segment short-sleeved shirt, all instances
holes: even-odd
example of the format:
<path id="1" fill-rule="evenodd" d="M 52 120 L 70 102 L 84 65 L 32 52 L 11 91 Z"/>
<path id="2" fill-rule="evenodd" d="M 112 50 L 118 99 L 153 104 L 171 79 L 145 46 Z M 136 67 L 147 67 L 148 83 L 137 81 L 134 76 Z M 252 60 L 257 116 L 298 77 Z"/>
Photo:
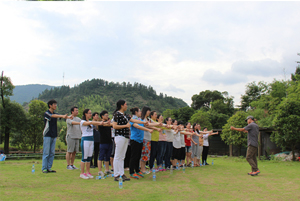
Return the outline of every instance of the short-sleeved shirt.
<path id="1" fill-rule="evenodd" d="M 166 131 L 165 129 L 166 137 L 166 141 L 169 142 L 173 142 L 175 132 L 173 132 L 175 131 L 171 129 L 167 129 Z"/>
<path id="2" fill-rule="evenodd" d="M 111 126 L 98 126 L 98 127 L 100 134 L 100 144 L 111 144 L 112 142 Z"/>
<path id="3" fill-rule="evenodd" d="M 151 141 L 157 141 L 155 142 L 159 141 L 159 131 L 155 130 L 154 129 L 151 135 Z M 151 119 L 152 120 L 151 123 L 153 122 L 157 123 L 158 122 Z"/>
<path id="4" fill-rule="evenodd" d="M 258 147 L 258 140 L 259 130 L 259 126 L 254 122 L 253 122 L 249 124 L 243 128 L 248 131 L 247 139 L 248 143 L 247 142 L 248 146 L 252 145 L 250 146 Z"/>
<path id="5" fill-rule="evenodd" d="M 58 114 L 54 112 L 52 113 L 51 114 L 50 110 L 47 110 L 44 114 L 44 120 L 45 128 L 44 126 L 43 136 L 46 137 L 56 138 L 57 136 L 57 118 L 52 118 L 53 113 L 54 114 Z"/>
<path id="6" fill-rule="evenodd" d="M 192 140 L 193 138 L 194 142 L 198 144 L 199 142 L 199 136 L 195 135 L 192 135 Z M 195 132 L 196 134 L 200 134 L 199 133 L 196 129 Z"/>
<path id="7" fill-rule="evenodd" d="M 93 128 L 93 132 L 94 142 L 95 142 L 99 143 L 100 141 L 100 133 L 97 126 L 94 126 Z"/>
<path id="8" fill-rule="evenodd" d="M 163 130 L 159 132 L 159 141 L 167 141 L 166 130 L 165 129 L 161 129 Z"/>
<path id="9" fill-rule="evenodd" d="M 185 143 L 186 146 L 191 146 L 191 140 L 190 138 L 189 140 L 187 135 L 184 135 Z"/>
<path id="10" fill-rule="evenodd" d="M 148 131 L 144 131 L 144 139 L 148 141 L 151 141 L 151 135 L 153 135 L 149 132 Z M 148 122 L 152 123 L 154 122 L 150 119 L 150 121 Z M 144 120 L 145 121 L 147 121 L 146 117 Z"/>
<path id="11" fill-rule="evenodd" d="M 186 135 L 180 134 L 181 146 L 181 147 L 185 147 L 185 139 L 184 136 Z"/>
<path id="12" fill-rule="evenodd" d="M 117 122 L 117 125 L 126 125 L 129 121 L 130 120 L 126 118 L 124 114 L 119 111 L 117 111 L 114 115 L 113 120 L 114 118 L 114 122 Z M 126 138 L 129 138 L 129 128 L 127 127 L 128 128 L 116 129 L 115 130 L 115 136 L 122 136 Z"/>
<path id="13" fill-rule="evenodd" d="M 83 123 L 87 121 L 83 120 L 81 120 L 80 125 L 80 126 L 82 133 L 82 137 L 88 137 L 92 136 L 93 138 L 93 127 L 92 125 L 84 126 Z"/>
<path id="14" fill-rule="evenodd" d="M 181 148 L 181 136 L 180 132 L 178 132 L 174 135 L 173 142 L 173 147 L 178 149 Z M 173 133 L 176 133 L 173 131 L 172 129 Z"/>
<path id="15" fill-rule="evenodd" d="M 203 137 L 203 146 L 209 146 L 209 141 L 208 140 L 209 134 L 204 134 Z"/>
<path id="16" fill-rule="evenodd" d="M 75 139 L 80 139 L 81 137 L 81 132 L 80 125 L 74 125 L 72 124 L 73 120 L 75 122 L 81 122 L 81 119 L 77 117 L 72 118 L 74 119 L 68 119 L 66 120 L 67 126 L 67 136 L 68 134 L 70 138 Z"/>
<path id="17" fill-rule="evenodd" d="M 130 122 L 131 126 L 130 131 L 131 129 L 131 134 L 130 139 L 135 141 L 139 143 L 142 143 L 144 138 L 144 131 L 136 128 L 136 127 L 133 126 L 134 123 L 132 122 Z M 140 120 L 141 121 L 145 121 L 139 118 L 135 115 L 133 115 L 132 119 Z M 140 126 L 144 127 L 144 124 L 137 124 Z"/>

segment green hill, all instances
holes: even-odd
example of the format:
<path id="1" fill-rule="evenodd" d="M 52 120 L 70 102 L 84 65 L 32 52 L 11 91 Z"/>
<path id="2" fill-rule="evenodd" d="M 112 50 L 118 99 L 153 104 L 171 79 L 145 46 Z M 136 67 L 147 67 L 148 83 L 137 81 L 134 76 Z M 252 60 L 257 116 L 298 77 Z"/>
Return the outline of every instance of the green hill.
<path id="1" fill-rule="evenodd" d="M 141 108 L 146 105 L 160 113 L 167 109 L 176 109 L 188 106 L 183 100 L 165 95 L 161 93 L 157 95 L 155 90 L 150 86 L 146 86 L 139 83 L 118 83 L 110 82 L 100 79 L 93 79 L 91 80 L 87 80 L 78 85 L 75 85 L 72 89 L 68 86 L 56 87 L 49 90 L 47 89 L 40 94 L 38 98 L 46 102 L 52 99 L 57 100 L 58 104 L 57 112 L 62 113 L 70 113 L 70 108 L 75 105 L 81 108 L 88 108 L 93 111 L 101 112 L 102 109 L 106 109 L 111 113 L 114 111 L 117 100 L 123 99 L 127 101 L 128 109 L 132 107 L 137 107 Z"/>
<path id="2" fill-rule="evenodd" d="M 53 86 L 37 84 L 31 84 L 27 85 L 16 85 L 13 91 L 13 96 L 12 96 L 9 98 L 13 101 L 19 102 L 17 103 L 23 104 L 24 102 L 28 102 L 38 97 L 40 93 L 41 93 L 46 89 L 50 89 L 55 87 Z"/>

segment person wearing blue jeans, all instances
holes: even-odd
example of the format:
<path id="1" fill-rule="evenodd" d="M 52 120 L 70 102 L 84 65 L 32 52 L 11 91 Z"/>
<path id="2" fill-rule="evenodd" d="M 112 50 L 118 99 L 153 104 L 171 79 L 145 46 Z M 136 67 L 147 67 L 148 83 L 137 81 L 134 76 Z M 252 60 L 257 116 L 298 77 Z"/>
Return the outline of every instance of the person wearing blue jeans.
<path id="1" fill-rule="evenodd" d="M 49 108 L 50 109 L 46 111 L 44 115 L 44 121 L 45 127 L 43 133 L 44 138 L 43 145 L 42 169 L 43 174 L 44 173 L 53 173 L 57 172 L 55 170 L 51 170 L 52 167 L 55 154 L 55 148 L 57 133 L 57 118 L 73 119 L 73 117 L 71 116 L 67 116 L 67 114 L 63 115 L 60 115 L 54 112 L 55 111 L 57 107 L 57 102 L 53 99 L 47 102 L 47 104 Z"/>

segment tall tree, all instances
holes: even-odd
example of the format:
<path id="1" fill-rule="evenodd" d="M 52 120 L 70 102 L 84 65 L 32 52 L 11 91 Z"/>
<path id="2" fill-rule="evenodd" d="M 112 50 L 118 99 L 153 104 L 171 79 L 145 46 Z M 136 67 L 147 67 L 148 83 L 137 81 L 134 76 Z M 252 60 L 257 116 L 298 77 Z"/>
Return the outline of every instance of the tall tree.
<path id="1" fill-rule="evenodd" d="M 202 108 L 202 107 L 209 108 L 210 108 L 210 106 L 213 101 L 221 99 L 222 101 L 224 98 L 224 97 L 222 93 L 216 90 L 212 91 L 208 90 L 204 91 L 201 91 L 198 95 L 196 94 L 192 96 L 192 102 L 191 107 L 196 110 Z"/>
<path id="2" fill-rule="evenodd" d="M 228 145 L 234 145 L 238 147 L 238 155 L 242 154 L 241 153 L 241 147 L 243 146 L 247 146 L 247 133 L 240 132 L 236 131 L 232 131 L 229 126 L 233 126 L 238 128 L 242 128 L 246 126 L 247 124 L 245 121 L 245 120 L 247 116 L 246 112 L 242 111 L 238 111 L 238 112 L 228 119 L 227 124 L 226 123 L 223 127 L 223 130 L 220 136 L 221 136 L 222 140 Z"/>
<path id="3" fill-rule="evenodd" d="M 212 124 L 210 122 L 209 114 L 206 112 L 202 110 L 199 110 L 191 116 L 189 121 L 190 121 L 191 124 L 196 123 L 200 124 L 202 128 L 205 127 L 209 128 L 208 129 L 208 130 L 212 129 Z"/>
<path id="4" fill-rule="evenodd" d="M 275 120 L 274 120 L 276 132 L 273 132 L 271 136 L 272 141 L 273 141 L 279 146 L 283 148 L 281 149 L 291 148 L 293 155 L 293 160 L 295 160 L 295 152 L 296 146 L 300 141 L 300 135 L 299 131 L 300 125 L 300 101 L 294 97 L 290 97 L 285 100 L 279 105 L 278 104 L 278 108 Z"/>
<path id="5" fill-rule="evenodd" d="M 2 107 L 3 108 L 1 114 L 2 118 L 1 119 L 1 129 L 3 132 L 5 136 L 4 145 L 4 151 L 7 155 L 9 152 L 9 137 L 11 128 L 8 126 L 10 126 L 9 123 L 11 118 L 11 114 L 8 113 L 9 106 L 10 102 L 9 96 L 12 96 L 14 87 L 9 77 L 4 76 L 3 73 L 4 73 L 3 70 L 1 75 L 0 82 L 0 91 Z M 0 140 L 2 143 L 2 133 L 1 131 L 0 137 L 1 139 Z"/>
<path id="6" fill-rule="evenodd" d="M 251 109 L 250 103 L 254 101 L 256 101 L 264 94 L 268 91 L 268 87 L 267 83 L 260 81 L 257 85 L 255 81 L 246 85 L 246 89 L 245 94 L 241 96 L 241 103 L 240 108 L 245 111 L 246 111 L 250 108 Z"/>

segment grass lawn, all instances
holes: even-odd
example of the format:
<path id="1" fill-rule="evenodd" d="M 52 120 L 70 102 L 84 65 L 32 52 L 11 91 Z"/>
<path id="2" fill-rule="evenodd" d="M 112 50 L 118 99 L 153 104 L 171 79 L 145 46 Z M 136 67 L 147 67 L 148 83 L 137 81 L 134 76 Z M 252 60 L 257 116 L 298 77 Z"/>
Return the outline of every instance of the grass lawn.
<path id="1" fill-rule="evenodd" d="M 41 169 L 41 160 L 8 160 L 4 162 L 0 162 L 0 200 L 300 200 L 300 195 L 299 191 L 300 187 L 300 162 L 258 161 L 261 174 L 257 176 L 250 176 L 246 173 L 250 171 L 250 167 L 245 159 L 237 158 L 223 158 L 214 158 L 214 165 L 192 168 L 186 168 L 186 174 L 181 171 L 174 171 L 172 176 L 169 171 L 157 173 L 157 181 L 152 181 L 151 173 L 142 179 L 128 181 L 123 183 L 123 189 L 118 189 L 118 182 L 113 181 L 113 178 L 108 178 L 104 180 L 97 180 L 93 179 L 85 180 L 79 178 L 80 170 L 67 170 L 65 160 L 54 160 L 53 168 L 57 173 L 42 174 Z M 31 173 L 31 169 L 33 162 L 35 162 L 36 172 L 33 176 Z M 91 169 L 91 174 L 96 175 L 98 171 L 97 169 Z M 78 168 L 80 160 L 76 158 L 75 164 Z M 207 161 L 211 163 L 212 157 Z M 124 173 L 129 176 L 128 172 Z"/>

